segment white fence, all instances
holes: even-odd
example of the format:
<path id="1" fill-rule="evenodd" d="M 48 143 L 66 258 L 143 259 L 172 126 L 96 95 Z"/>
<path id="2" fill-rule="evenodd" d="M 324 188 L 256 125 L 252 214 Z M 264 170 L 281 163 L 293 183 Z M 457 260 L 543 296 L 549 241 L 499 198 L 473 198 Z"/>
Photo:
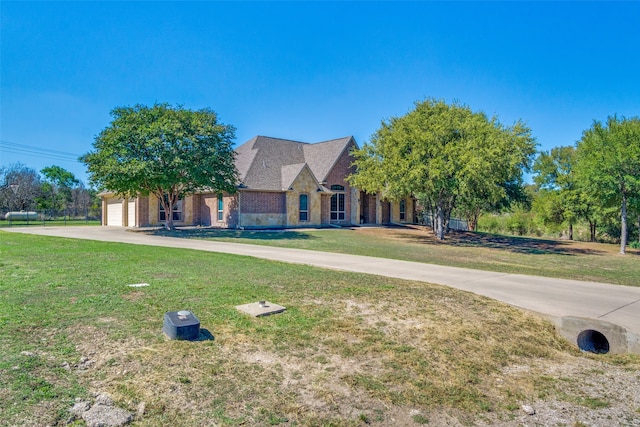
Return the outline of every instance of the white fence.
<path id="1" fill-rule="evenodd" d="M 468 222 L 465 220 L 457 218 L 450 218 L 449 223 L 449 229 L 459 231 L 468 231 Z M 431 226 L 432 222 L 432 216 L 429 214 L 423 214 L 423 224 Z"/>

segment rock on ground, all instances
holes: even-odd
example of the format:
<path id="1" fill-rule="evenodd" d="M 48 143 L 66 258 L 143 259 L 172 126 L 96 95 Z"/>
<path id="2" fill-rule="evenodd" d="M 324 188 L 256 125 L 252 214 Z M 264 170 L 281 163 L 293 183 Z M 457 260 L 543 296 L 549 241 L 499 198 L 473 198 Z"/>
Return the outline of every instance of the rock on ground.
<path id="1" fill-rule="evenodd" d="M 121 408 L 116 407 L 110 395 L 106 393 L 101 393 L 96 398 L 93 407 L 90 402 L 77 400 L 75 404 L 70 410 L 72 418 L 82 418 L 85 422 L 87 427 L 121 427 L 131 422 L 134 416 L 131 413 Z"/>

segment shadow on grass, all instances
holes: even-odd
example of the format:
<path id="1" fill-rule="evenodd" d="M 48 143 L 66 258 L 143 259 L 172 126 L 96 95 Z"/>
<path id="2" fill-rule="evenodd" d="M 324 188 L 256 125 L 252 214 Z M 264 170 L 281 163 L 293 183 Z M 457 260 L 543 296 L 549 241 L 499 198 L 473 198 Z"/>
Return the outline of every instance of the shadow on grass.
<path id="1" fill-rule="evenodd" d="M 215 339 L 214 335 L 208 330 L 204 328 L 200 328 L 200 333 L 199 337 L 194 341 L 214 341 Z"/>
<path id="2" fill-rule="evenodd" d="M 307 240 L 317 238 L 301 231 L 287 230 L 233 230 L 209 228 L 187 228 L 183 229 L 178 229 L 171 231 L 163 229 L 159 229 L 149 232 L 154 235 L 173 237 L 202 239 L 215 238 L 215 239 L 224 238 L 234 239 L 269 240 Z"/>
<path id="3" fill-rule="evenodd" d="M 402 238 L 411 240 L 417 243 L 428 244 L 444 244 L 452 246 L 467 247 L 489 248 L 524 254 L 539 255 L 553 254 L 556 255 L 597 255 L 605 254 L 606 252 L 589 248 L 575 247 L 572 242 L 559 241 L 546 239 L 513 236 L 497 235 L 479 232 L 457 231 L 452 231 L 445 236 L 445 242 L 437 241 L 432 233 L 424 236 L 412 235 L 402 235 Z"/>

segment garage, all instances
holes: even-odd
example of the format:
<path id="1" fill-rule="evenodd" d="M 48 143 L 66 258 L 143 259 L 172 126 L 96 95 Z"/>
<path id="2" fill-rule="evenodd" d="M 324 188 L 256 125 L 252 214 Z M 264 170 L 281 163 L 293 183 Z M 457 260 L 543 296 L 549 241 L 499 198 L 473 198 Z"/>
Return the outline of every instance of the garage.
<path id="1" fill-rule="evenodd" d="M 118 198 L 108 198 L 107 201 L 107 218 L 106 225 L 111 226 L 123 226 L 123 200 Z"/>

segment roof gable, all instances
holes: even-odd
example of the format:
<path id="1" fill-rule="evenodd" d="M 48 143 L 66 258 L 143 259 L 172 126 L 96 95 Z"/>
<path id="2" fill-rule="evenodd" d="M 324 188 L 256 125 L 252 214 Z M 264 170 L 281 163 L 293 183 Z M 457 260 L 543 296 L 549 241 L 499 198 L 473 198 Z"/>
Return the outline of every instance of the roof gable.
<path id="1" fill-rule="evenodd" d="M 306 164 L 317 182 L 322 183 L 337 160 L 354 138 L 348 137 L 311 144 L 295 141 L 260 136 L 256 136 L 236 149 L 236 166 L 238 170 L 242 186 L 249 189 L 279 191 L 288 189 Z"/>
<path id="2" fill-rule="evenodd" d="M 306 164 L 298 164 L 288 165 L 282 166 L 281 171 L 281 175 L 282 179 L 281 182 L 283 191 L 290 188 L 303 169 L 305 168 Z"/>
<path id="3" fill-rule="evenodd" d="M 341 155 L 352 140 L 352 136 L 313 144 L 304 145 L 305 157 L 311 169 L 319 182 L 324 182 L 327 176 Z"/>

